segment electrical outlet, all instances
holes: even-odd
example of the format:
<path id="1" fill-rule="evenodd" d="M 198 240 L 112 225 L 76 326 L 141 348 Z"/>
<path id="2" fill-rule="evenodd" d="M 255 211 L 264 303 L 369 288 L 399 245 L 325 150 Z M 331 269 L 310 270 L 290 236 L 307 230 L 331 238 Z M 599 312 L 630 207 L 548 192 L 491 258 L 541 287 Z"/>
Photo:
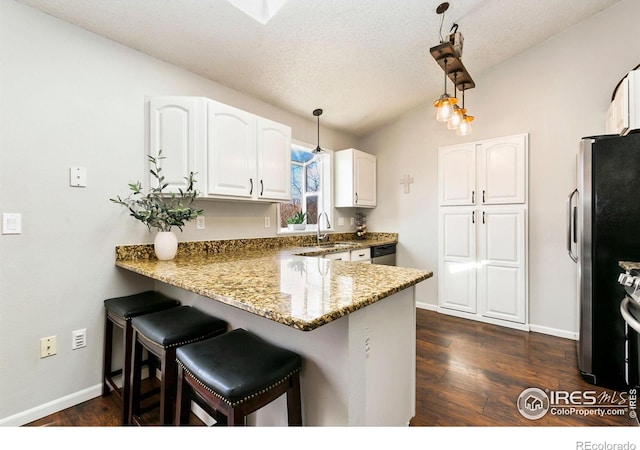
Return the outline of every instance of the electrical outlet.
<path id="1" fill-rule="evenodd" d="M 265 228 L 269 228 L 271 227 L 270 218 L 271 217 L 264 217 L 264 226 Z"/>
<path id="2" fill-rule="evenodd" d="M 84 347 L 86 347 L 87 343 L 86 342 L 86 329 L 82 329 L 80 330 L 76 330 L 72 332 L 72 350 L 75 350 Z"/>
<path id="3" fill-rule="evenodd" d="M 338 226 L 344 226 L 344 219 L 343 217 L 339 217 L 338 220 Z"/>
<path id="4" fill-rule="evenodd" d="M 56 353 L 56 336 L 49 336 L 51 337 L 41 338 L 40 341 L 40 357 L 43 358 L 55 355 Z"/>
<path id="5" fill-rule="evenodd" d="M 199 230 L 205 229 L 205 217 L 203 216 L 197 216 L 196 221 L 196 228 Z"/>
<path id="6" fill-rule="evenodd" d="M 355 225 L 355 219 L 356 218 L 352 217 L 350 219 L 350 225 L 353 225 L 351 226 Z"/>

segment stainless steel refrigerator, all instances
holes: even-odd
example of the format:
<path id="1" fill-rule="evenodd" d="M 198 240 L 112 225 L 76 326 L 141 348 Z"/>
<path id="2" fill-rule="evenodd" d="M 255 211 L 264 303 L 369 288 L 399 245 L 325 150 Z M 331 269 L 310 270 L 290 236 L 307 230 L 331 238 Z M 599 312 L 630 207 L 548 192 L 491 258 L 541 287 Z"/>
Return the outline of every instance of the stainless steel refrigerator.
<path id="1" fill-rule="evenodd" d="M 578 345 L 578 367 L 584 379 L 595 385 L 613 389 L 625 389 L 625 327 L 619 308 L 624 291 L 618 282 L 618 276 L 622 271 L 618 261 L 640 261 L 640 133 L 626 136 L 595 136 L 582 139 L 577 159 L 577 187 L 569 196 L 567 203 L 567 246 L 570 257 L 577 263 L 578 281 L 579 336 Z"/>

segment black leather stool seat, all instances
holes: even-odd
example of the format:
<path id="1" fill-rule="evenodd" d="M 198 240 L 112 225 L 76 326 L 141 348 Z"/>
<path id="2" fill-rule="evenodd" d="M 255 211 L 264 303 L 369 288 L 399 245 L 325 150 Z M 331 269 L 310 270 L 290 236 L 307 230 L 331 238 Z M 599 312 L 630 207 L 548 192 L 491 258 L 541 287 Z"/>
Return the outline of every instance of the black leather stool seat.
<path id="1" fill-rule="evenodd" d="M 106 309 L 126 319 L 130 319 L 134 317 L 171 308 L 181 305 L 179 301 L 168 297 L 158 292 L 152 291 L 147 291 L 142 293 L 121 297 L 108 299 L 103 302 Z"/>
<path id="2" fill-rule="evenodd" d="M 135 330 L 149 340 L 165 348 L 177 347 L 192 342 L 220 334 L 226 331 L 227 323 L 223 320 L 209 315 L 189 306 L 181 306 L 181 307 L 137 317 L 132 319 L 132 325 Z"/>
<path id="3" fill-rule="evenodd" d="M 266 390 L 289 377 L 292 373 L 300 371 L 302 360 L 299 355 L 291 351 L 273 345 L 243 329 L 235 329 L 223 335 L 178 348 L 176 355 L 179 363 L 211 391 L 219 396 L 227 403 L 235 406 L 261 391 Z"/>
<path id="4" fill-rule="evenodd" d="M 147 291 L 137 294 L 104 300 L 105 314 L 105 332 L 103 358 L 103 381 L 102 395 L 107 396 L 113 391 L 123 404 L 122 423 L 127 423 L 130 389 L 131 363 L 133 340 L 133 330 L 131 324 L 131 318 L 176 307 L 180 305 L 179 301 L 168 297 L 158 292 L 152 291 Z M 113 334 L 114 324 L 123 329 L 123 360 L 122 369 L 113 370 L 112 366 L 113 344 Z M 118 390 L 114 377 L 122 373 L 122 389 Z M 153 372 L 153 357 L 149 362 L 149 367 Z"/>
<path id="5" fill-rule="evenodd" d="M 225 333 L 228 326 L 226 321 L 210 315 L 189 306 L 180 306 L 172 309 L 135 317 L 131 321 L 134 332 L 133 366 L 132 375 L 129 415 L 127 423 L 132 424 L 140 421 L 138 416 L 142 411 L 140 405 L 142 347 L 146 348 L 148 352 L 160 358 L 161 375 L 160 398 L 160 424 L 165 425 L 173 423 L 173 412 L 176 389 L 177 368 L 176 363 L 176 349 L 183 345 L 195 342 Z"/>
<path id="6" fill-rule="evenodd" d="M 175 352 L 179 369 L 178 400 L 176 416 L 176 424 L 186 423 L 186 416 L 180 414 L 180 408 L 189 407 L 189 388 L 199 392 L 201 400 L 208 402 L 208 406 L 221 413 L 234 425 L 242 424 L 246 415 L 260 408 L 286 392 L 289 412 L 289 425 L 301 425 L 301 416 L 299 374 L 302 364 L 302 357 L 294 352 L 274 345 L 243 329 L 235 329 L 222 335 L 181 347 Z"/>

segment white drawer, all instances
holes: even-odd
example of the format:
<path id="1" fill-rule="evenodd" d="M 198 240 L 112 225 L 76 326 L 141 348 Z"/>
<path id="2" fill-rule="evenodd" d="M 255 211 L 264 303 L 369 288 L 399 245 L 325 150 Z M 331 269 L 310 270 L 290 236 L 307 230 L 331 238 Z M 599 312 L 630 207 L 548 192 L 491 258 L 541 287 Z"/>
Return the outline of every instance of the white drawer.
<path id="1" fill-rule="evenodd" d="M 329 253 L 328 253 L 324 255 L 325 260 L 326 259 L 339 260 L 346 261 L 350 261 L 350 255 L 348 251 L 343 252 Z"/>
<path id="2" fill-rule="evenodd" d="M 371 252 L 370 248 L 362 248 L 364 249 L 359 249 L 351 250 L 350 255 L 350 260 L 353 262 L 359 262 L 370 261 L 371 257 Z"/>

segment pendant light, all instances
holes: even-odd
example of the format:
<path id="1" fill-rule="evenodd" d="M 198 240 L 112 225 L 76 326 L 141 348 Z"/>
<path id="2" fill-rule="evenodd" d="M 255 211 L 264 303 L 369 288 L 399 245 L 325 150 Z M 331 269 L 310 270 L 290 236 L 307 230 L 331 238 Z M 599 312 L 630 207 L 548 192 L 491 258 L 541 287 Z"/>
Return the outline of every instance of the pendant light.
<path id="1" fill-rule="evenodd" d="M 313 115 L 317 117 L 317 146 L 312 152 L 315 154 L 324 153 L 324 151 L 320 146 L 320 138 L 319 140 L 320 132 L 320 127 L 319 123 L 320 117 L 323 113 L 323 109 L 316 109 L 313 111 Z"/>
<path id="2" fill-rule="evenodd" d="M 451 130 L 455 130 L 460 126 L 462 119 L 463 115 L 463 111 L 464 105 L 461 109 L 457 104 L 454 104 L 452 112 L 450 117 L 447 122 L 447 128 Z M 454 74 L 454 88 L 457 93 L 457 71 Z"/>
<path id="3" fill-rule="evenodd" d="M 462 106 L 461 111 L 462 115 L 460 123 L 456 130 L 456 134 L 460 136 L 465 136 L 471 133 L 471 123 L 474 119 L 474 116 L 467 115 L 466 112 L 467 111 L 464 106 L 464 101 L 465 97 L 464 96 L 465 90 L 463 85 L 462 94 Z"/>
<path id="4" fill-rule="evenodd" d="M 457 99 L 450 97 L 447 92 L 447 57 L 444 60 L 444 92 L 434 103 L 434 107 L 438 108 L 437 109 L 436 114 L 436 120 L 441 122 L 445 122 L 449 120 L 453 111 L 453 107 L 457 101 Z"/>

